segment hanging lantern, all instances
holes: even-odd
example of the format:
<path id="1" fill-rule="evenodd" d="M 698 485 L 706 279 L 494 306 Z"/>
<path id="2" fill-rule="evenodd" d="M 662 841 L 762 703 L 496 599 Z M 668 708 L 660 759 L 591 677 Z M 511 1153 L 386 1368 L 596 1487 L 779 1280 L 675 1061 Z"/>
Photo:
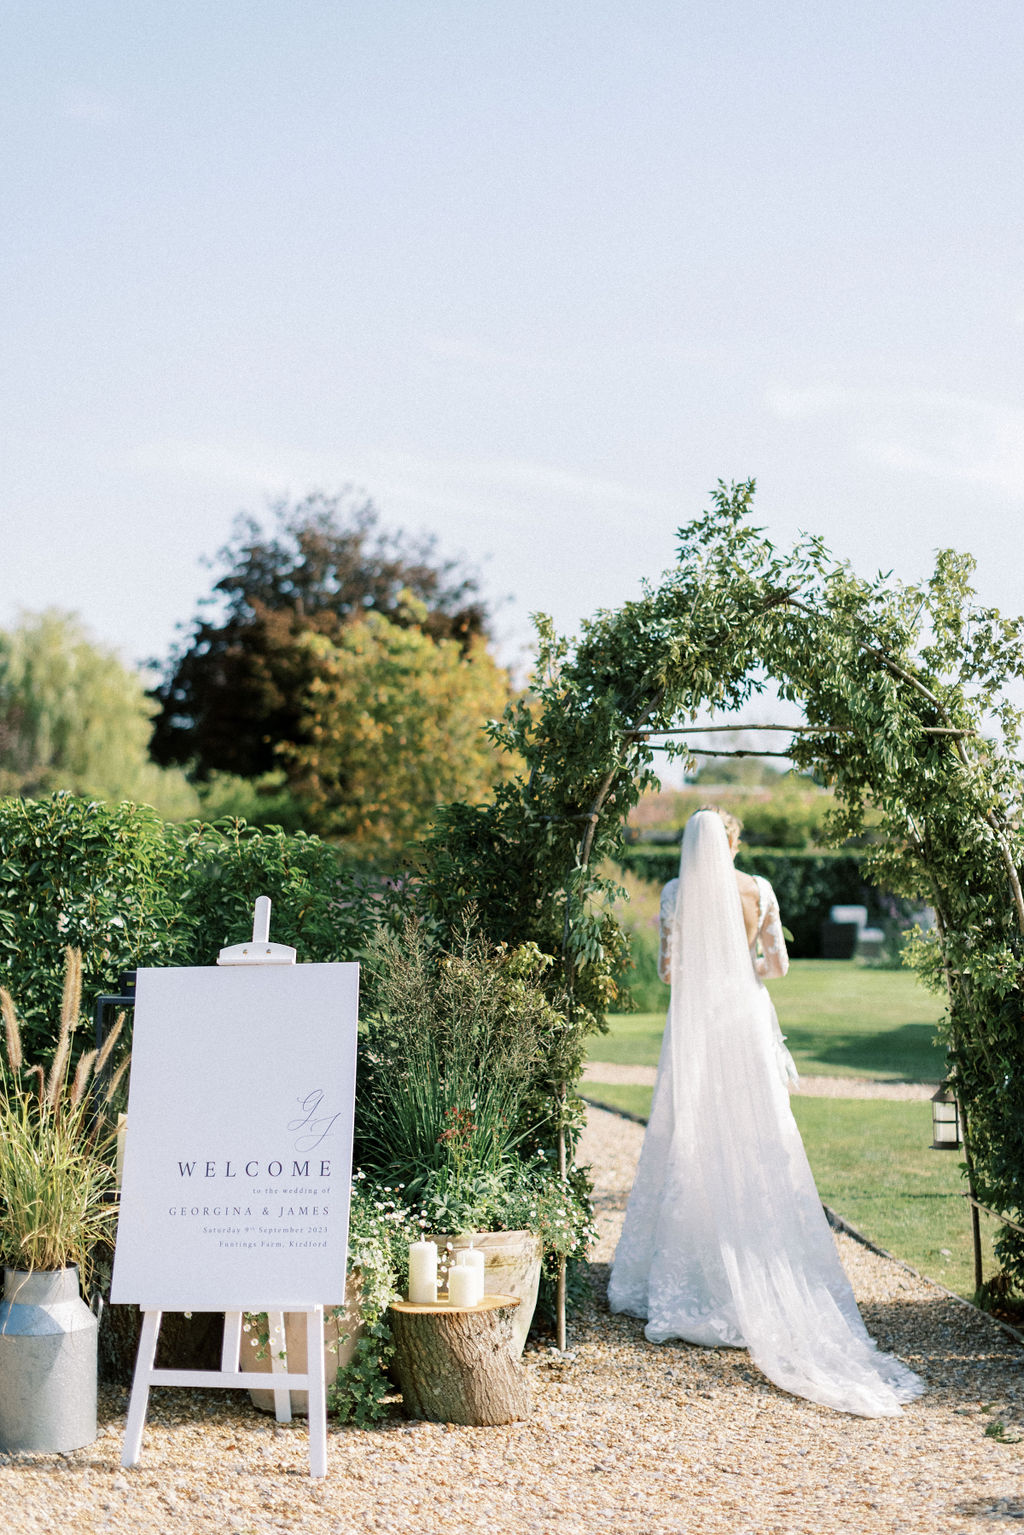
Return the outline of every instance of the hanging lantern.
<path id="1" fill-rule="evenodd" d="M 941 1084 L 931 1099 L 933 1136 L 932 1149 L 943 1150 L 958 1150 L 961 1144 L 958 1105 L 953 1084 L 947 1080 Z"/>

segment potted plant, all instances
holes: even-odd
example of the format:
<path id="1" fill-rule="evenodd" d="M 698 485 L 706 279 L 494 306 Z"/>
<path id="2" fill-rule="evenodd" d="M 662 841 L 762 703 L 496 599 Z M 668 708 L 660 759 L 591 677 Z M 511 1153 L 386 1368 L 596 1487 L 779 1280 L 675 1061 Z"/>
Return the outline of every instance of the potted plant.
<path id="1" fill-rule="evenodd" d="M 351 1188 L 346 1295 L 345 1307 L 332 1308 L 325 1316 L 325 1358 L 329 1411 L 339 1420 L 367 1429 L 379 1423 L 389 1414 L 388 1399 L 393 1389 L 387 1374 L 393 1350 L 386 1318 L 389 1304 L 407 1284 L 408 1245 L 422 1234 L 415 1215 L 396 1198 L 394 1190 L 371 1185 L 361 1171 L 356 1171 Z M 243 1324 L 249 1347 L 242 1347 L 241 1363 L 243 1371 L 271 1369 L 270 1337 L 266 1314 L 250 1314 Z M 257 1388 L 249 1391 L 253 1404 L 262 1410 L 273 1411 L 273 1391 Z M 292 1413 L 306 1412 L 305 1393 L 291 1393 Z M 300 1331 L 297 1339 L 305 1359 L 304 1337 Z M 330 1318 L 332 1342 L 327 1340 L 327 1323 Z"/>
<path id="2" fill-rule="evenodd" d="M 106 1067 L 119 1030 L 112 1030 L 102 1051 L 83 1054 L 72 1072 L 73 1035 L 81 1011 L 81 960 L 78 952 L 68 949 L 57 1047 L 49 1067 L 25 1065 L 17 1016 L 11 996 L 0 987 L 6 1049 L 0 1057 L 0 1259 L 4 1267 L 4 1297 L 0 1307 L 0 1449 L 69 1452 L 96 1439 L 97 1321 L 80 1294 L 98 1247 L 112 1239 L 116 1218 L 113 1136 L 104 1116 L 126 1061 L 98 1101 L 88 1086 Z"/>
<path id="3" fill-rule="evenodd" d="M 547 1080 L 549 1042 L 565 1023 L 539 985 L 547 960 L 531 944 L 515 950 L 490 947 L 466 928 L 450 951 L 434 947 L 422 926 L 409 922 L 399 935 L 382 929 L 375 937 L 366 965 L 369 999 L 361 1041 L 357 1104 L 356 1159 L 363 1172 L 384 1191 L 395 1190 L 423 1233 L 441 1247 L 443 1273 L 448 1255 L 471 1243 L 485 1251 L 485 1291 L 520 1296 L 514 1329 L 516 1345 L 521 1352 L 536 1304 L 543 1254 L 571 1250 L 579 1222 L 567 1210 L 579 1202 L 557 1176 L 542 1147 L 550 1129 L 552 1100 Z"/>
<path id="4" fill-rule="evenodd" d="M 324 1374 L 328 1393 L 336 1386 L 339 1372 L 352 1362 L 362 1330 L 359 1316 L 361 1300 L 361 1279 L 350 1272 L 346 1282 L 345 1305 L 326 1307 L 324 1314 Z M 268 1313 L 244 1313 L 243 1330 L 248 1347 L 243 1345 L 240 1354 L 240 1370 L 257 1376 L 270 1375 L 273 1365 L 274 1340 L 271 1334 Z M 284 1356 L 290 1371 L 305 1373 L 308 1357 L 305 1314 L 300 1312 L 284 1312 Z M 258 1410 L 269 1413 L 276 1411 L 272 1381 L 265 1386 L 253 1386 L 249 1392 L 251 1402 Z M 292 1416 L 308 1416 L 308 1391 L 294 1390 L 289 1393 Z"/>
<path id="5" fill-rule="evenodd" d="M 554 1282 L 560 1258 L 580 1258 L 596 1238 L 585 1175 L 577 1173 L 566 1183 L 559 1177 L 552 1158 L 540 1149 L 506 1167 L 503 1179 L 480 1179 L 467 1191 L 465 1183 L 458 1190 L 441 1174 L 433 1178 L 422 1196 L 416 1222 L 439 1247 L 439 1268 L 442 1276 L 463 1248 L 474 1247 L 483 1252 L 485 1294 L 515 1295 L 521 1302 L 511 1321 L 515 1353 L 522 1353 L 536 1308 L 542 1277 Z"/>

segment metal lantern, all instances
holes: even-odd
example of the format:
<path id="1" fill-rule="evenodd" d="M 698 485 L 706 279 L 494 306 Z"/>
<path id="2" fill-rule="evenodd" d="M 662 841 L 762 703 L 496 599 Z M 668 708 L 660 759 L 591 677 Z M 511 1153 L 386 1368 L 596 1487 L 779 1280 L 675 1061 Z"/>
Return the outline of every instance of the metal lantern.
<path id="1" fill-rule="evenodd" d="M 933 1136 L 932 1149 L 943 1150 L 958 1150 L 961 1144 L 958 1104 L 953 1084 L 947 1080 L 941 1084 L 931 1099 Z"/>

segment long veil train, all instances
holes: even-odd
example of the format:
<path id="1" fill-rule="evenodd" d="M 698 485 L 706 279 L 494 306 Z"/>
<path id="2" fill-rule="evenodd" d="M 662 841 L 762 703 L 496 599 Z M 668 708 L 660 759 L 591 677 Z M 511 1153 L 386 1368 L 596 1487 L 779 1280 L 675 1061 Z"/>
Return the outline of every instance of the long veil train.
<path id="1" fill-rule="evenodd" d="M 866 1416 L 893 1416 L 925 1387 L 896 1357 L 880 1352 L 864 1326 L 829 1230 L 775 1058 L 770 999 L 754 973 L 725 828 L 714 811 L 691 816 L 684 834 L 671 958 L 671 999 L 651 1114 L 608 1289 L 611 1308 L 647 1319 L 646 1336 L 655 1343 L 678 1337 L 702 1345 L 746 1346 L 761 1372 L 784 1390 L 838 1410 Z"/>

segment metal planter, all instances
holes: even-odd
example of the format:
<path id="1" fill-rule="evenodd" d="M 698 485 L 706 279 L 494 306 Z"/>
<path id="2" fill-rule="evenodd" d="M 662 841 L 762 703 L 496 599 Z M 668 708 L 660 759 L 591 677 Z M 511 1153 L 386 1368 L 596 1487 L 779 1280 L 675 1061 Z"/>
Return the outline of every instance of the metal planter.
<path id="1" fill-rule="evenodd" d="M 80 1296 L 77 1266 L 53 1271 L 4 1269 L 4 1297 L 0 1305 L 0 1450 L 68 1453 L 94 1441 L 97 1436 L 97 1320 Z"/>

